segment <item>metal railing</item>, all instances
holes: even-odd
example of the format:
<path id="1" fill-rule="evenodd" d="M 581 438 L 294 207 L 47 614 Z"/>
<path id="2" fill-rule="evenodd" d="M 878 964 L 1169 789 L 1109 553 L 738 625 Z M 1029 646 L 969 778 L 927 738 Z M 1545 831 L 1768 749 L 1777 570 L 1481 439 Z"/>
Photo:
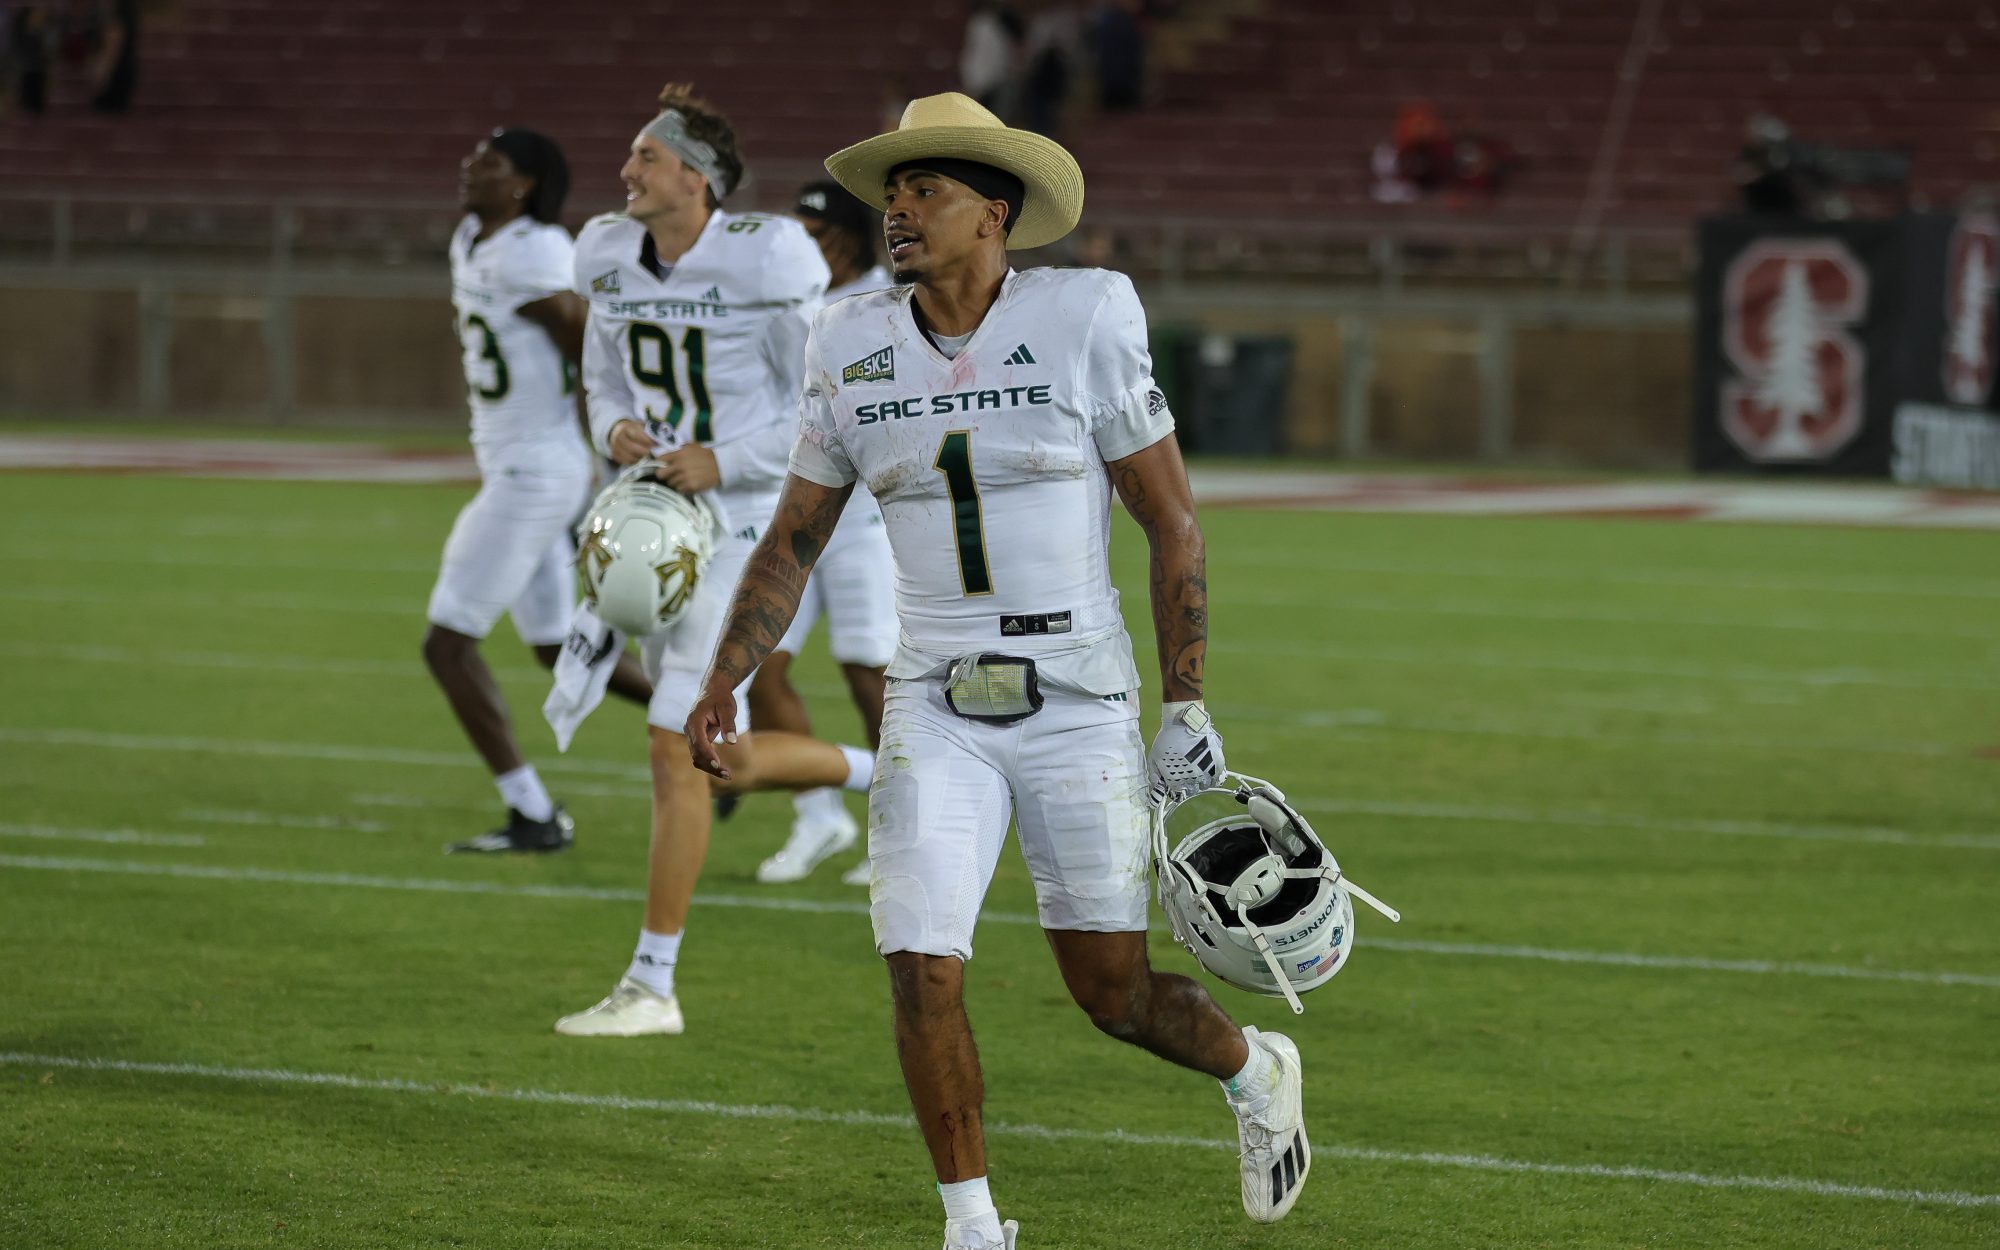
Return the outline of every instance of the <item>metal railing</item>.
<path id="1" fill-rule="evenodd" d="M 1390 294 L 1412 287 L 1448 285 L 1594 292 L 1611 295 L 1679 286 L 1692 274 L 1693 231 L 1685 226 L 1625 226 L 1599 231 L 1581 254 L 1573 254 L 1571 231 L 1565 223 L 1434 215 L 1266 219 L 1104 212 L 1089 214 L 1079 231 L 1061 244 L 1021 257 L 1022 263 L 1103 263 L 1172 289 L 1220 280 L 1285 285 L 1369 286 Z M 436 267 L 462 211 L 436 198 L 399 200 L 166 193 L 127 194 L 82 190 L 38 190 L 0 189 L 0 265 L 60 269 L 110 262 L 283 271 L 298 267 L 387 270 Z M 782 209 L 784 200 L 751 194 L 751 204 Z M 577 226 L 589 213 L 572 214 Z"/>

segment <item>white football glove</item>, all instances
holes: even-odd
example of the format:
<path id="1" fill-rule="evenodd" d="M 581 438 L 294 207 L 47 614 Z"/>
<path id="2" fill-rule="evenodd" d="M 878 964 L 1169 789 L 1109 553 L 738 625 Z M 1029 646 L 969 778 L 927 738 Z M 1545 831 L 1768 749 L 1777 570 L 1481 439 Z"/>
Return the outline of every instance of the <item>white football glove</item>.
<path id="1" fill-rule="evenodd" d="M 1179 801 L 1219 782 L 1225 771 L 1223 743 L 1201 701 L 1170 702 L 1163 706 L 1161 726 L 1148 753 L 1149 785 L 1155 795 L 1165 794 Z"/>

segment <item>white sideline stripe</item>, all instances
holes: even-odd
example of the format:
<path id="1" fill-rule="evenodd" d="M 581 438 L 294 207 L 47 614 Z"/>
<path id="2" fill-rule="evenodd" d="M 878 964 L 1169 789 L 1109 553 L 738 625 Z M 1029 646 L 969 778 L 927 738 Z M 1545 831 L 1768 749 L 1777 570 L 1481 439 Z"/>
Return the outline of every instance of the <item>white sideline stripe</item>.
<path id="1" fill-rule="evenodd" d="M 116 860 L 0 855 L 0 868 L 103 873 L 227 881 L 446 893 L 643 902 L 643 890 L 566 885 L 513 885 L 489 881 L 406 878 L 239 867 Z M 1568 950 L 1511 945 L 1463 944 L 1371 937 L 1363 944 L 1379 949 L 1412 953 L 1763 975 L 1796 975 L 1936 985 L 2000 988 L 2000 975 L 1870 968 L 1808 963 Z M 697 893 L 692 902 L 708 907 L 864 916 L 870 914 L 867 902 Z M 986 911 L 979 916 L 982 922 L 1022 926 L 1039 925 L 1038 918 L 1029 914 Z"/>
<path id="2" fill-rule="evenodd" d="M 1632 829 L 1640 831 L 1842 842 L 1961 849 L 2000 850 L 2000 835 L 1918 833 L 1900 829 L 1871 826 L 1804 825 L 1744 820 L 1721 820 L 1686 818 L 1654 818 L 1608 813 L 1533 810 L 1471 805 L 1411 803 L 1294 795 L 1294 801 L 1308 811 L 1415 819 Z"/>
<path id="3" fill-rule="evenodd" d="M 72 1057 L 0 1051 L 0 1065 L 323 1088 L 361 1092 L 450 1097 L 539 1105 L 726 1119 L 769 1120 L 853 1127 L 911 1129 L 915 1124 L 908 1115 L 770 1104 L 731 1104 L 701 1100 L 661 1099 L 424 1081 L 278 1069 Z M 1317 1145 L 1315 1155 L 1346 1160 L 1598 1179 L 1635 1180 L 1718 1189 L 1738 1189 L 1967 1208 L 2000 1206 L 2000 1194 L 1860 1185 L 1798 1177 L 1714 1174 L 1631 1165 L 1549 1163 L 1480 1154 Z M 1144 1133 L 989 1121 L 984 1127 L 988 1135 L 1111 1145 L 1236 1152 L 1237 1142 L 1191 1135 Z"/>
<path id="4" fill-rule="evenodd" d="M 293 743 L 191 737 L 118 734 L 76 729 L 0 727 L 0 742 L 87 747 L 117 750 L 161 751 L 411 765 L 416 766 L 484 769 L 484 765 L 470 752 L 442 752 L 339 744 Z M 564 758 L 541 764 L 542 771 L 578 773 L 634 779 L 649 779 L 646 767 Z"/>
<path id="5" fill-rule="evenodd" d="M 175 819 L 196 823 L 269 827 L 292 829 L 371 833 L 386 832 L 387 826 L 377 821 L 344 819 L 336 817 L 312 817 L 250 811 L 205 809 L 185 809 L 177 813 Z"/>
<path id="6" fill-rule="evenodd" d="M 207 845 L 207 840 L 199 835 L 159 833 L 128 829 L 112 830 L 41 825 L 0 823 L 0 836 L 59 841 L 182 847 L 201 847 Z"/>

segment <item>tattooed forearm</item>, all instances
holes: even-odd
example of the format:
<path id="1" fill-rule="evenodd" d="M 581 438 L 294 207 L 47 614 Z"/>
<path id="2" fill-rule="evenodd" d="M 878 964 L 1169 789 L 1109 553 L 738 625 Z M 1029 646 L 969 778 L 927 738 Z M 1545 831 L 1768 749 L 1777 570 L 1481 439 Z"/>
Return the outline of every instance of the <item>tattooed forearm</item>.
<path id="1" fill-rule="evenodd" d="M 780 641 L 795 616 L 811 570 L 834 527 L 852 488 L 833 490 L 791 478 L 772 523 L 746 563 L 735 591 L 709 674 L 732 688 L 757 668 Z"/>
<path id="2" fill-rule="evenodd" d="M 1208 629 L 1205 542 L 1196 514 L 1184 467 L 1174 440 L 1167 437 L 1142 451 L 1109 465 L 1112 483 L 1131 516 L 1145 532 L 1151 551 L 1151 601 L 1166 701 L 1186 701 L 1203 699 Z"/>
<path id="3" fill-rule="evenodd" d="M 1203 698 L 1208 625 L 1204 537 L 1190 509 L 1179 526 L 1147 529 L 1153 551 L 1151 598 L 1165 699 L 1175 702 Z"/>

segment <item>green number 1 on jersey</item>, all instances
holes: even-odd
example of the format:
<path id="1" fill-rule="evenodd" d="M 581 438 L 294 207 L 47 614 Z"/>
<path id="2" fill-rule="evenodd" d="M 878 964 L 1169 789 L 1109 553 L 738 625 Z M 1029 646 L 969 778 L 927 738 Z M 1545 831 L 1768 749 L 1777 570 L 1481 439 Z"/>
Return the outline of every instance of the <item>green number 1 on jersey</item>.
<path id="1" fill-rule="evenodd" d="M 664 392 L 669 405 L 665 420 L 669 428 L 677 429 L 684 415 L 684 405 L 676 374 L 674 345 L 669 333 L 659 326 L 636 321 L 628 329 L 628 348 L 633 376 L 641 382 Z M 712 441 L 712 407 L 705 379 L 705 348 L 701 327 L 688 327 L 682 336 L 681 353 L 685 358 L 688 387 L 695 411 L 694 442 L 705 443 Z M 657 364 L 649 364 L 644 346 L 653 343 L 652 355 Z"/>
<path id="2" fill-rule="evenodd" d="M 956 547 L 963 591 L 968 596 L 992 594 L 993 590 L 984 539 L 982 507 L 971 464 L 970 431 L 958 430 L 945 434 L 934 460 L 934 469 L 944 474 L 953 507 Z"/>

